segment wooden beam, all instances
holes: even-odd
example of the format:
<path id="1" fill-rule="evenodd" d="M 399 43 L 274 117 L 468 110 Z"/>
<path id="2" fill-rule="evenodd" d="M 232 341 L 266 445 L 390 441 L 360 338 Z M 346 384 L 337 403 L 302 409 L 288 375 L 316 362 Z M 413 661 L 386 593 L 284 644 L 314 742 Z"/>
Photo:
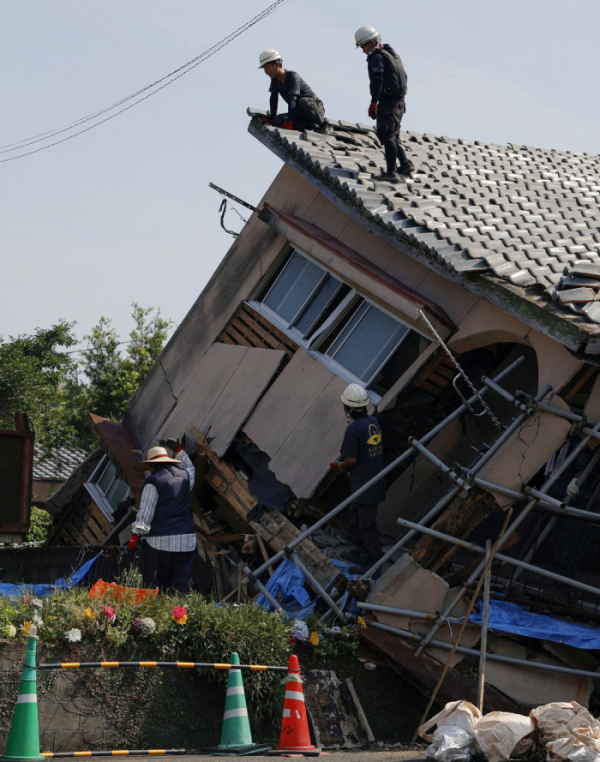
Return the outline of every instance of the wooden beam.
<path id="1" fill-rule="evenodd" d="M 257 505 L 257 501 L 249 492 L 246 485 L 233 469 L 213 452 L 204 440 L 204 435 L 195 427 L 191 427 L 190 432 L 197 440 L 201 454 L 209 459 L 211 465 L 206 474 L 206 480 L 229 504 L 240 517 L 246 521 L 249 513 Z M 284 549 L 292 540 L 297 538 L 302 533 L 279 511 L 264 512 L 260 520 L 248 522 L 255 532 L 277 552 Z M 325 586 L 339 575 L 339 571 L 323 553 L 309 540 L 304 540 L 296 549 L 302 561 L 321 585 Z"/>

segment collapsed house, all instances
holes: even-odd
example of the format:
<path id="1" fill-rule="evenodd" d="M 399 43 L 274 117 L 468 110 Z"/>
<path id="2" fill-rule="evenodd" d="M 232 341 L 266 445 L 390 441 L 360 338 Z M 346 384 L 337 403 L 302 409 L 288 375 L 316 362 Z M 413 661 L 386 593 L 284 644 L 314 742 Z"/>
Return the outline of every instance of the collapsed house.
<path id="1" fill-rule="evenodd" d="M 490 577 L 491 599 L 558 621 L 597 622 L 600 597 L 597 500 L 600 422 L 600 161 L 597 156 L 404 133 L 404 146 L 417 171 L 405 185 L 374 180 L 385 162 L 373 128 L 334 120 L 327 134 L 278 129 L 264 122 L 262 112 L 250 110 L 250 134 L 284 161 L 279 173 L 137 393 L 121 424 L 92 416 L 100 447 L 50 500 L 55 515 L 54 544 L 118 544 L 126 541 L 132 513 L 115 520 L 116 505 L 130 491 L 139 498 L 143 479 L 132 466 L 158 439 L 186 434 L 186 448 L 195 461 L 198 482 L 193 498 L 203 589 L 220 600 L 245 599 L 260 591 L 274 607 L 282 607 L 281 596 L 270 593 L 267 580 L 282 557 L 297 566 L 322 604 L 342 619 L 353 598 L 371 618 L 363 639 L 372 652 L 428 694 L 437 681 L 467 602 L 485 567 L 487 539 L 497 552 Z M 492 626 L 488 641 L 486 708 L 512 710 L 555 700 L 576 700 L 587 706 L 600 661 L 593 650 L 573 646 L 575 636 L 549 637 L 539 628 Z M 365 387 L 382 426 L 387 464 L 387 499 L 379 508 L 378 525 L 386 550 L 384 558 L 349 585 L 336 560 L 347 545 L 343 507 L 349 503 L 349 482 L 328 465 L 337 457 L 346 424 L 339 395 L 353 381 Z M 469 624 L 438 698 L 475 698 L 481 624 Z M 563 471 L 588 447 L 593 454 L 579 480 L 589 495 L 583 508 L 568 508 L 568 498 L 546 495 Z M 567 532 L 578 550 L 566 575 L 560 553 Z M 572 438 L 572 450 L 548 470 L 545 464 Z"/>

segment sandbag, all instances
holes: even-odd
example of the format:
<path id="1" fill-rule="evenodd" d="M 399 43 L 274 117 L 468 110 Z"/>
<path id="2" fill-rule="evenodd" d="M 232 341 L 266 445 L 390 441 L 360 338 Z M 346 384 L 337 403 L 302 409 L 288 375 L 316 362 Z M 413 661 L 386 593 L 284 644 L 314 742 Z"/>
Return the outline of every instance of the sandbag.
<path id="1" fill-rule="evenodd" d="M 477 723 L 475 727 L 475 737 L 488 762 L 507 762 L 521 741 L 535 730 L 535 725 L 530 717 L 509 712 L 495 711 L 483 716 Z"/>
<path id="2" fill-rule="evenodd" d="M 576 702 L 553 702 L 538 707 L 530 711 L 530 716 L 539 731 L 542 744 L 546 745 L 561 738 L 565 738 L 571 735 L 574 730 L 593 727 L 600 724 L 590 713 L 587 709 Z"/>

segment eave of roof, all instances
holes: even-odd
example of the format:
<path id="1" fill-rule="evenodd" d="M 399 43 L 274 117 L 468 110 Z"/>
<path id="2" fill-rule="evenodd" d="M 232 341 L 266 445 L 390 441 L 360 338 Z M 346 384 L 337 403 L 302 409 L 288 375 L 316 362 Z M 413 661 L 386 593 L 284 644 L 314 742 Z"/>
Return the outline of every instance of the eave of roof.
<path id="1" fill-rule="evenodd" d="M 422 149 L 422 142 L 450 143 L 449 151 L 457 150 L 455 146 L 472 146 L 469 142 L 413 135 L 405 143 L 409 155 L 419 166 L 413 183 L 391 185 L 374 181 L 372 176 L 383 164 L 382 152 L 370 127 L 334 121 L 332 133 L 326 135 L 280 130 L 264 123 L 259 112 L 250 110 L 249 132 L 367 230 L 394 247 L 534 328 L 556 340 L 576 353 L 600 355 L 600 325 L 595 324 L 594 316 L 558 300 L 565 278 L 558 272 L 564 267 L 573 269 L 577 263 L 600 264 L 600 234 L 596 235 L 596 219 L 600 224 L 600 212 L 590 205 L 595 196 L 569 198 L 567 206 L 573 222 L 570 228 L 562 218 L 560 229 L 571 235 L 571 245 L 564 247 L 564 254 L 548 240 L 552 254 L 534 248 L 539 242 L 524 231 L 534 203 L 524 198 L 517 204 L 512 202 L 518 189 L 510 188 L 503 197 L 504 184 L 494 180 L 494 185 L 471 189 L 472 181 L 462 186 L 446 176 L 454 171 L 437 157 L 436 169 L 429 171 L 433 160 Z M 587 248 L 577 243 L 580 227 L 588 225 Z M 512 147 L 484 145 L 488 153 L 513 152 Z M 519 221 L 524 219 L 522 231 L 516 224 L 501 224 L 509 212 Z M 547 193 L 539 199 L 539 187 L 535 186 L 539 205 L 546 203 L 553 209 L 554 199 L 546 201 Z M 479 233 L 483 221 L 499 237 Z M 450 224 L 447 218 L 454 207 L 461 212 Z M 477 234 L 469 227 L 480 212 Z M 541 256 L 530 261 L 523 257 L 533 253 Z M 584 157 L 600 167 L 598 157 Z M 591 299 L 586 306 L 595 309 L 597 303 Z M 508 237 L 502 228 L 515 228 Z M 519 270 L 515 262 L 530 267 Z M 588 278 L 588 282 L 600 285 L 600 281 Z M 567 154 L 577 162 L 580 155 Z"/>

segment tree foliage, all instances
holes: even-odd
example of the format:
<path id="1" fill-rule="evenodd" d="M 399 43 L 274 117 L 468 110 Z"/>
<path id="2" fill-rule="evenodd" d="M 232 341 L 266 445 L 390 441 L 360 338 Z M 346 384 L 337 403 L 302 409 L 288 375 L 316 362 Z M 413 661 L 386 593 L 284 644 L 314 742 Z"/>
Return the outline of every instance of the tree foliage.
<path id="1" fill-rule="evenodd" d="M 127 342 L 120 341 L 110 319 L 102 316 L 89 336 L 84 337 L 88 344 L 77 360 L 70 348 L 78 343 L 73 324 L 63 320 L 48 329 L 37 329 L 34 334 L 0 339 L 0 428 L 13 429 L 15 412 L 28 413 L 44 455 L 62 446 L 92 450 L 96 443 L 90 429 L 89 412 L 117 421 L 121 419 L 130 400 L 160 354 L 172 323 L 162 318 L 159 309 L 141 307 L 134 302 L 132 316 L 135 324 Z"/>
<path id="2" fill-rule="evenodd" d="M 94 444 L 90 429 L 88 412 L 119 422 L 127 407 L 129 402 L 159 356 L 166 340 L 172 322 L 161 317 L 159 309 L 143 308 L 134 302 L 132 315 L 135 327 L 129 335 L 129 342 L 121 343 L 110 319 L 102 316 L 90 335 L 84 337 L 88 342 L 88 348 L 82 351 L 79 368 L 83 374 L 83 382 L 71 384 L 70 390 L 73 401 L 70 420 L 76 431 L 81 446 L 88 449 Z M 122 345 L 127 346 L 124 353 L 119 349 Z"/>
<path id="3" fill-rule="evenodd" d="M 62 320 L 47 330 L 38 328 L 32 336 L 20 335 L 6 340 L 0 336 L 0 428 L 13 429 L 15 413 L 27 413 L 36 432 L 38 441 L 44 449 L 51 449 L 72 439 L 74 432 L 68 421 L 66 411 L 68 402 L 67 387 L 75 363 L 67 350 L 77 342 L 72 329 L 75 324 Z"/>

